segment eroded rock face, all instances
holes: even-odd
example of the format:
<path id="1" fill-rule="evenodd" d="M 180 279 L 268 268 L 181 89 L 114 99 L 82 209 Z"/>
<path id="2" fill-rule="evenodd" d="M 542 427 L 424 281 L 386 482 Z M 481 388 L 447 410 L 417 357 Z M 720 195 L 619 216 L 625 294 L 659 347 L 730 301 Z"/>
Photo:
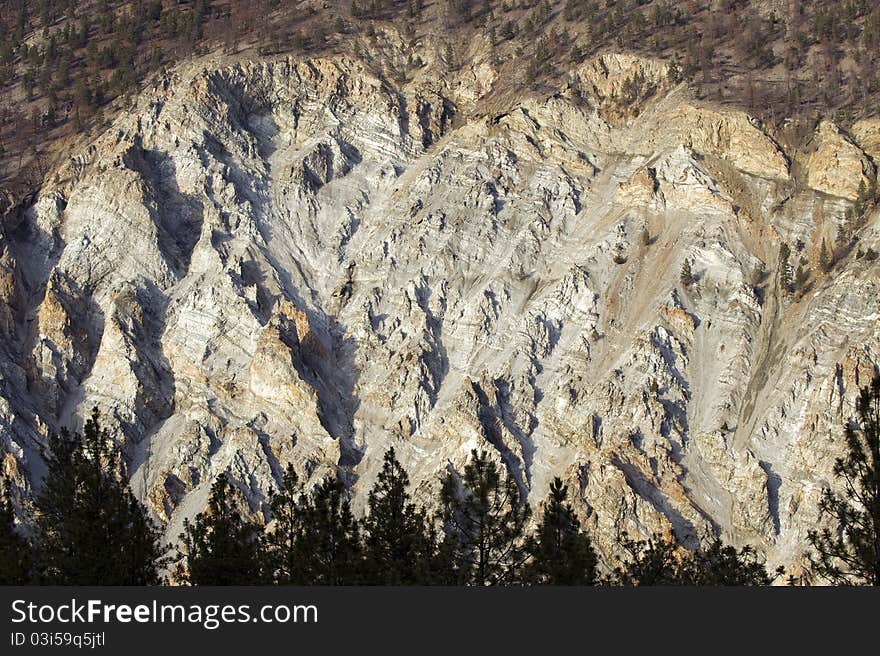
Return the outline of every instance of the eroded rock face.
<path id="1" fill-rule="evenodd" d="M 497 80 L 480 47 L 447 84 L 437 72 L 437 52 L 426 46 L 425 67 L 408 82 L 394 87 L 362 60 L 346 57 L 183 67 L 142 95 L 134 109 L 70 164 L 4 232 L 0 250 L 0 425 L 6 470 L 15 469 L 24 488 L 40 479 L 37 448 L 46 433 L 99 406 L 121 432 L 134 489 L 176 537 L 183 518 L 201 510 L 213 478 L 227 470 L 257 518 L 288 461 L 310 482 L 340 470 L 361 508 L 387 448 L 393 444 L 423 499 L 447 466 L 462 468 L 472 447 L 490 449 L 511 470 L 536 505 L 555 476 L 564 477 L 608 564 L 620 536 L 672 530 L 686 545 L 715 530 L 735 544 L 755 544 L 774 565 L 797 563 L 857 392 L 872 373 L 880 348 L 878 263 L 847 256 L 796 299 L 779 292 L 774 265 L 783 240 L 815 270 L 820 241 L 832 242 L 860 180 L 874 168 L 856 144 L 828 125 L 821 129 L 804 188 L 791 178 L 789 155 L 749 116 L 697 105 L 663 63 L 609 54 L 576 71 L 565 88 L 550 98 L 527 97 L 504 113 L 486 116 L 473 110 Z M 880 248 L 873 216 L 859 236 L 865 246 Z M 697 281 L 684 287 L 679 274 L 687 260 Z"/>
<path id="2" fill-rule="evenodd" d="M 830 121 L 822 121 L 817 129 L 815 139 L 817 143 L 815 152 L 811 155 L 807 164 L 807 184 L 813 189 L 830 195 L 844 198 L 852 201 L 858 199 L 860 188 L 865 190 L 876 173 L 874 166 L 862 150 Z"/>
<path id="3" fill-rule="evenodd" d="M 868 118 L 856 122 L 852 128 L 852 135 L 854 139 L 864 151 L 867 154 L 876 162 L 880 159 L 880 119 L 876 118 Z"/>

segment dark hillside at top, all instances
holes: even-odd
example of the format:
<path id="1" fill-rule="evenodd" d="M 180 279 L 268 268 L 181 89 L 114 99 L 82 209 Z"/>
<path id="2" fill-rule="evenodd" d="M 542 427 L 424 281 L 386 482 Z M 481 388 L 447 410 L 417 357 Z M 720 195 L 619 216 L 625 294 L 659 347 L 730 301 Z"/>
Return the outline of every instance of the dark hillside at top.
<path id="1" fill-rule="evenodd" d="M 360 52 L 376 44 L 376 26 L 387 22 L 412 38 L 412 52 L 406 67 L 419 67 L 419 37 L 428 33 L 448 40 L 446 66 L 456 68 L 456 52 L 478 33 L 491 39 L 505 85 L 545 92 L 575 64 L 601 50 L 633 51 L 669 58 L 705 100 L 744 107 L 796 145 L 810 133 L 818 115 L 832 116 L 843 126 L 873 111 L 880 88 L 878 65 L 880 38 L 880 6 L 869 0 L 575 0 L 555 3 L 537 0 L 303 0 L 1 0 L 0 5 L 0 188 L 19 196 L 36 188 L 67 140 L 103 126 L 152 75 L 191 56 L 214 52 L 239 57 L 350 50 Z M 405 79 L 407 69 L 391 73 Z"/>

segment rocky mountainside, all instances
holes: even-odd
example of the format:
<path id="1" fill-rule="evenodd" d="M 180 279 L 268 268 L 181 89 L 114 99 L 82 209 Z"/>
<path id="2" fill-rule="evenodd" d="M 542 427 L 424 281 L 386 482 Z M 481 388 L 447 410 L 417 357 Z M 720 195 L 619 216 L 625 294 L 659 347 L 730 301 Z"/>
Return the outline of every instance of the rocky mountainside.
<path id="1" fill-rule="evenodd" d="M 476 38 L 455 76 L 442 76 L 441 47 L 427 39 L 418 45 L 423 66 L 405 83 L 388 80 L 382 67 L 411 56 L 403 39 L 388 30 L 373 53 L 233 62 L 204 58 L 177 66 L 88 147 L 73 153 L 26 203 L 5 203 L 0 242 L 0 421 L 4 466 L 25 493 L 39 484 L 44 437 L 98 406 L 120 431 L 134 489 L 175 537 L 185 517 L 202 510 L 212 479 L 227 470 L 256 516 L 289 460 L 311 481 L 340 470 L 360 508 L 388 447 L 393 445 L 422 496 L 434 489 L 440 471 L 461 467 L 474 447 L 489 449 L 508 466 L 537 505 L 556 474 L 566 479 L 607 563 L 613 562 L 618 537 L 670 530 L 686 545 L 711 532 L 766 553 L 769 563 L 797 566 L 860 383 L 868 381 L 880 357 L 879 230 L 873 214 L 854 222 L 852 209 L 875 183 L 880 121 L 862 121 L 847 134 L 827 120 L 818 126 L 807 151 L 789 149 L 746 114 L 698 102 L 665 62 L 621 54 L 604 54 L 575 68 L 555 95 L 520 94 L 502 106 L 491 101 L 498 81 L 488 44 Z M 800 273 L 790 293 L 779 251 L 785 243 Z"/>

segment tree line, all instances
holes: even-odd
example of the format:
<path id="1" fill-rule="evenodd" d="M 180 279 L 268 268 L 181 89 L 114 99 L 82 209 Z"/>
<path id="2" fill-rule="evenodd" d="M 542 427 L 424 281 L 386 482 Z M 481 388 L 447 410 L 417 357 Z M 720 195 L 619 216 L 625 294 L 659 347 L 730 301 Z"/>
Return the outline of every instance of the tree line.
<path id="1" fill-rule="evenodd" d="M 279 489 L 269 497 L 269 525 L 261 527 L 242 512 L 232 482 L 223 474 L 213 482 L 207 508 L 185 524 L 176 549 L 162 542 L 162 532 L 126 484 L 120 452 L 95 409 L 80 433 L 63 432 L 49 439 L 46 478 L 34 501 L 35 511 L 27 537 L 17 528 L 8 486 L 0 512 L 0 584 L 107 585 L 153 585 L 171 583 L 190 585 L 629 585 L 769 585 L 785 574 L 781 568 L 769 573 L 754 547 L 737 549 L 714 537 L 693 551 L 681 548 L 672 537 L 656 536 L 645 540 L 621 539 L 622 562 L 603 575 L 591 539 L 569 501 L 568 488 L 556 477 L 536 521 L 514 478 L 485 452 L 475 450 L 461 474 L 450 470 L 444 475 L 433 514 L 412 500 L 408 475 L 392 448 L 385 453 L 382 468 L 369 494 L 363 519 L 355 518 L 342 480 L 331 475 L 308 492 L 291 464 L 284 471 Z M 834 474 L 841 480 L 840 492 L 825 488 L 818 511 L 829 520 L 825 529 L 810 531 L 808 560 L 814 580 L 839 584 L 880 585 L 880 385 L 879 376 L 861 390 L 856 406 L 858 421 L 845 426 L 847 453 L 835 461 Z"/>

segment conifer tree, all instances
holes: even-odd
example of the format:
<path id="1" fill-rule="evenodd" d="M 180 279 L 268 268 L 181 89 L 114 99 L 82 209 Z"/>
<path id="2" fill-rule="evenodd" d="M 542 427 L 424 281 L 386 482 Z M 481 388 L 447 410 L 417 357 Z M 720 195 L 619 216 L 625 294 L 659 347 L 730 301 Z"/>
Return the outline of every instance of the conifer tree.
<path id="1" fill-rule="evenodd" d="M 792 276 L 791 266 L 789 260 L 791 252 L 790 248 L 787 243 L 782 243 L 780 247 L 779 258 L 779 285 L 783 292 L 787 292 L 790 291 Z"/>
<path id="2" fill-rule="evenodd" d="M 364 562 L 366 583 L 378 585 L 397 585 L 424 584 L 429 582 L 431 565 L 434 554 L 434 538 L 429 527 L 425 511 L 413 503 L 407 490 L 409 483 L 408 475 L 399 462 L 392 447 L 385 453 L 383 467 L 368 497 L 368 512 L 363 522 L 364 534 Z"/>
<path id="3" fill-rule="evenodd" d="M 41 583 L 60 585 L 151 585 L 160 583 L 167 547 L 160 543 L 161 533 L 124 481 L 119 451 L 106 429 L 100 427 L 98 410 L 94 409 L 81 434 L 65 432 L 50 438 L 46 462 L 48 470 L 41 490 L 35 500 L 37 514 L 34 525 L 34 543 L 37 559 L 37 576 Z"/>
<path id="4" fill-rule="evenodd" d="M 440 548 L 440 558 L 449 574 L 448 583 L 483 585 L 515 584 L 521 581 L 522 570 L 529 556 L 525 548 L 524 530 L 530 517 L 530 507 L 522 500 L 517 482 L 505 471 L 504 476 L 486 452 L 474 450 L 460 480 L 450 472 L 444 480 L 441 492 L 441 519 L 444 535 Z"/>
<path id="5" fill-rule="evenodd" d="M 197 515 L 194 521 L 185 520 L 180 539 L 183 548 L 179 550 L 175 578 L 182 583 L 193 585 L 254 585 L 264 582 L 263 567 L 264 560 L 259 539 L 259 529 L 254 523 L 244 519 L 235 505 L 232 486 L 225 474 L 218 477 L 213 484 L 207 510 Z"/>
<path id="6" fill-rule="evenodd" d="M 835 237 L 835 249 L 843 249 L 849 245 L 851 241 L 851 235 L 854 230 L 854 215 L 851 209 L 848 209 L 845 214 L 845 220 L 838 228 Z"/>
<path id="7" fill-rule="evenodd" d="M 295 556 L 302 572 L 304 585 L 351 585 L 359 582 L 359 574 L 362 564 L 358 524 L 351 511 L 349 503 L 345 496 L 343 483 L 337 477 L 329 477 L 318 485 L 303 506 L 302 519 L 302 530 L 295 546 Z"/>
<path id="8" fill-rule="evenodd" d="M 854 205 L 854 211 L 856 215 L 861 216 L 865 213 L 866 206 L 866 202 L 868 199 L 868 190 L 863 178 L 859 181 L 858 197 Z"/>
<path id="9" fill-rule="evenodd" d="M 880 585 L 880 376 L 876 376 L 870 384 L 861 389 L 856 405 L 859 427 L 848 423 L 845 430 L 847 452 L 845 456 L 837 458 L 834 467 L 834 475 L 842 483 L 840 493 L 827 487 L 823 490 L 819 506 L 820 516 L 829 516 L 833 526 L 809 532 L 808 539 L 814 551 L 809 557 L 814 570 L 823 579 L 838 585 Z"/>
<path id="10" fill-rule="evenodd" d="M 622 585 L 653 586 L 671 585 L 676 586 L 763 586 L 771 584 L 776 577 L 782 574 L 782 568 L 776 570 L 776 576 L 771 577 L 757 557 L 756 551 L 751 547 L 747 546 L 739 550 L 722 542 L 719 538 L 713 538 L 709 543 L 692 552 L 680 547 L 671 537 L 655 536 L 643 541 L 634 541 L 625 537 L 622 544 L 629 557 L 624 563 L 615 569 L 612 582 Z"/>
<path id="11" fill-rule="evenodd" d="M 284 474 L 280 491 L 273 494 L 270 500 L 273 523 L 271 530 L 265 535 L 265 552 L 267 574 L 275 584 L 298 584 L 302 582 L 303 576 L 297 560 L 296 546 L 302 527 L 303 512 L 301 507 L 303 494 L 302 486 L 292 464 L 288 464 Z"/>
<path id="12" fill-rule="evenodd" d="M 775 571 L 775 576 L 770 575 L 753 547 L 746 546 L 738 550 L 732 546 L 724 544 L 722 540 L 716 537 L 684 560 L 681 569 L 682 584 L 706 586 L 767 586 L 784 573 L 781 567 Z"/>
<path id="13" fill-rule="evenodd" d="M 819 255 L 819 263 L 822 270 L 827 273 L 831 270 L 831 259 L 829 253 L 828 247 L 825 239 L 823 238 Z"/>
<path id="14" fill-rule="evenodd" d="M 621 545 L 627 554 L 626 560 L 614 570 L 611 581 L 616 585 L 630 586 L 684 585 L 680 563 L 679 548 L 675 541 L 661 536 L 656 536 L 640 541 L 632 540 L 624 534 Z"/>
<path id="15" fill-rule="evenodd" d="M 544 511 L 541 522 L 528 542 L 528 550 L 532 559 L 529 568 L 529 578 L 536 583 L 554 585 L 591 585 L 595 583 L 597 559 L 589 537 L 580 527 L 580 522 L 571 506 L 567 501 L 567 488 L 558 477 L 552 481 L 548 497 L 544 504 Z"/>
<path id="16" fill-rule="evenodd" d="M 695 281 L 693 274 L 691 265 L 689 260 L 685 260 L 682 266 L 680 273 L 680 281 L 683 286 L 688 287 L 692 286 Z"/>
<path id="17" fill-rule="evenodd" d="M 8 480 L 4 476 L 3 483 L 3 499 L 0 505 L 0 585 L 23 585 L 28 583 L 30 579 L 30 546 L 27 539 L 16 530 L 14 512 L 11 500 L 11 487 Z"/>

